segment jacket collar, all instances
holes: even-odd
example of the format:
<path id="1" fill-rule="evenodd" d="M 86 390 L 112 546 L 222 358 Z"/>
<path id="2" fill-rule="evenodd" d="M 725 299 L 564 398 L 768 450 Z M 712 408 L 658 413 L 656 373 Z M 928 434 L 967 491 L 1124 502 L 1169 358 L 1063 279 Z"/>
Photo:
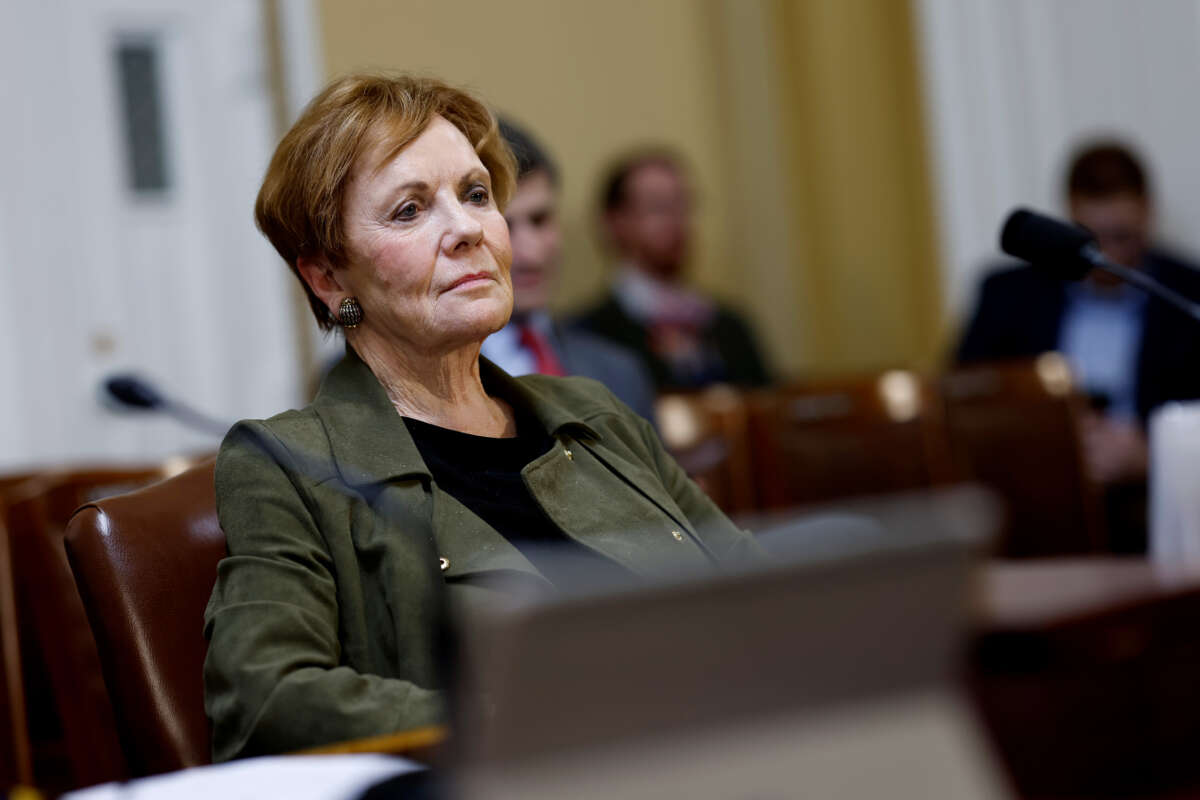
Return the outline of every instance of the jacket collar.
<path id="1" fill-rule="evenodd" d="M 336 466 L 344 481 L 358 486 L 404 478 L 430 478 L 431 474 L 407 429 L 378 380 L 352 348 L 347 347 L 346 355 L 326 376 L 311 406 L 324 425 Z M 595 438 L 595 433 L 578 412 L 560 403 L 547 392 L 509 375 L 486 359 L 480 358 L 481 377 L 488 392 L 530 412 L 550 434 L 557 436 L 568 427 Z"/>

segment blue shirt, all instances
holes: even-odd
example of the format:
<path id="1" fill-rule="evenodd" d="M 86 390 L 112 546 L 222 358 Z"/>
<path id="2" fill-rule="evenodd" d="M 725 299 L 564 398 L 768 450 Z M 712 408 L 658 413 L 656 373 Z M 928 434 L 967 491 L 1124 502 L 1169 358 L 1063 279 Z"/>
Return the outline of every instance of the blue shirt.
<path id="1" fill-rule="evenodd" d="M 519 327 L 514 319 L 503 328 L 485 339 L 482 345 L 481 354 L 512 376 L 519 376 L 537 373 L 537 356 L 521 342 Z M 553 324 L 550 317 L 546 312 L 532 312 L 526 317 L 526 321 L 549 340 L 557 353 L 560 349 L 556 345 Z"/>
<path id="2" fill-rule="evenodd" d="M 1111 290 L 1099 290 L 1084 283 L 1067 286 L 1067 302 L 1059 331 L 1058 348 L 1067 359 L 1084 391 L 1108 398 L 1107 414 L 1126 419 L 1135 419 L 1137 415 L 1137 373 L 1147 295 L 1143 292 L 1128 286 L 1115 287 Z"/>

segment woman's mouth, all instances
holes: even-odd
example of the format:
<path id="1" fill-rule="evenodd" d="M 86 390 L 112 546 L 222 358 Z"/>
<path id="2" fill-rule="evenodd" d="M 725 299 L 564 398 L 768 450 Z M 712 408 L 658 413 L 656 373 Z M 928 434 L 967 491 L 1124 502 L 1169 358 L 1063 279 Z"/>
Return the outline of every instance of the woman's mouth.
<path id="1" fill-rule="evenodd" d="M 448 287 L 447 291 L 452 291 L 460 288 L 487 281 L 491 281 L 493 279 L 491 274 L 486 272 L 478 272 L 462 276 L 456 280 Z"/>

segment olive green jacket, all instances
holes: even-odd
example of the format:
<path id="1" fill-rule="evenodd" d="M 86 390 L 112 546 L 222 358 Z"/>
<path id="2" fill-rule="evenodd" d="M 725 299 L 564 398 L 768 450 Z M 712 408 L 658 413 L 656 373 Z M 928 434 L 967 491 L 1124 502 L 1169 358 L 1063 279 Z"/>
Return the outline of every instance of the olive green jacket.
<path id="1" fill-rule="evenodd" d="M 370 370 L 352 351 L 328 376 L 312 405 L 265 420 L 240 422 L 225 438 L 216 466 L 217 513 L 229 543 L 206 613 L 205 633 L 210 642 L 205 667 L 206 710 L 212 722 L 215 760 L 285 751 L 397 731 L 444 720 L 438 646 L 457 605 L 486 602 L 499 575 L 547 583 L 525 557 L 494 529 L 436 486 L 404 424 Z M 615 399 L 602 385 L 584 378 L 511 377 L 484 360 L 480 370 L 489 392 L 530 409 L 557 443 L 521 472 L 534 498 L 565 535 L 644 577 L 753 560 L 761 553 L 751 538 L 728 521 L 666 453 L 651 426 Z"/>

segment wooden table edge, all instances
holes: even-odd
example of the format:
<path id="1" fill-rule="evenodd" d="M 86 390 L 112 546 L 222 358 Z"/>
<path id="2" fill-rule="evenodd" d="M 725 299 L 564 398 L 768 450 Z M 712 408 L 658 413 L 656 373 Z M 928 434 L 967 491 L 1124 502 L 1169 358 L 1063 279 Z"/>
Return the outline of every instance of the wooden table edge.
<path id="1" fill-rule="evenodd" d="M 372 753 L 381 753 L 404 756 L 423 751 L 431 751 L 443 745 L 448 740 L 448 729 L 444 726 L 428 726 L 419 728 L 316 747 L 294 752 L 293 755 L 322 755 Z"/>

